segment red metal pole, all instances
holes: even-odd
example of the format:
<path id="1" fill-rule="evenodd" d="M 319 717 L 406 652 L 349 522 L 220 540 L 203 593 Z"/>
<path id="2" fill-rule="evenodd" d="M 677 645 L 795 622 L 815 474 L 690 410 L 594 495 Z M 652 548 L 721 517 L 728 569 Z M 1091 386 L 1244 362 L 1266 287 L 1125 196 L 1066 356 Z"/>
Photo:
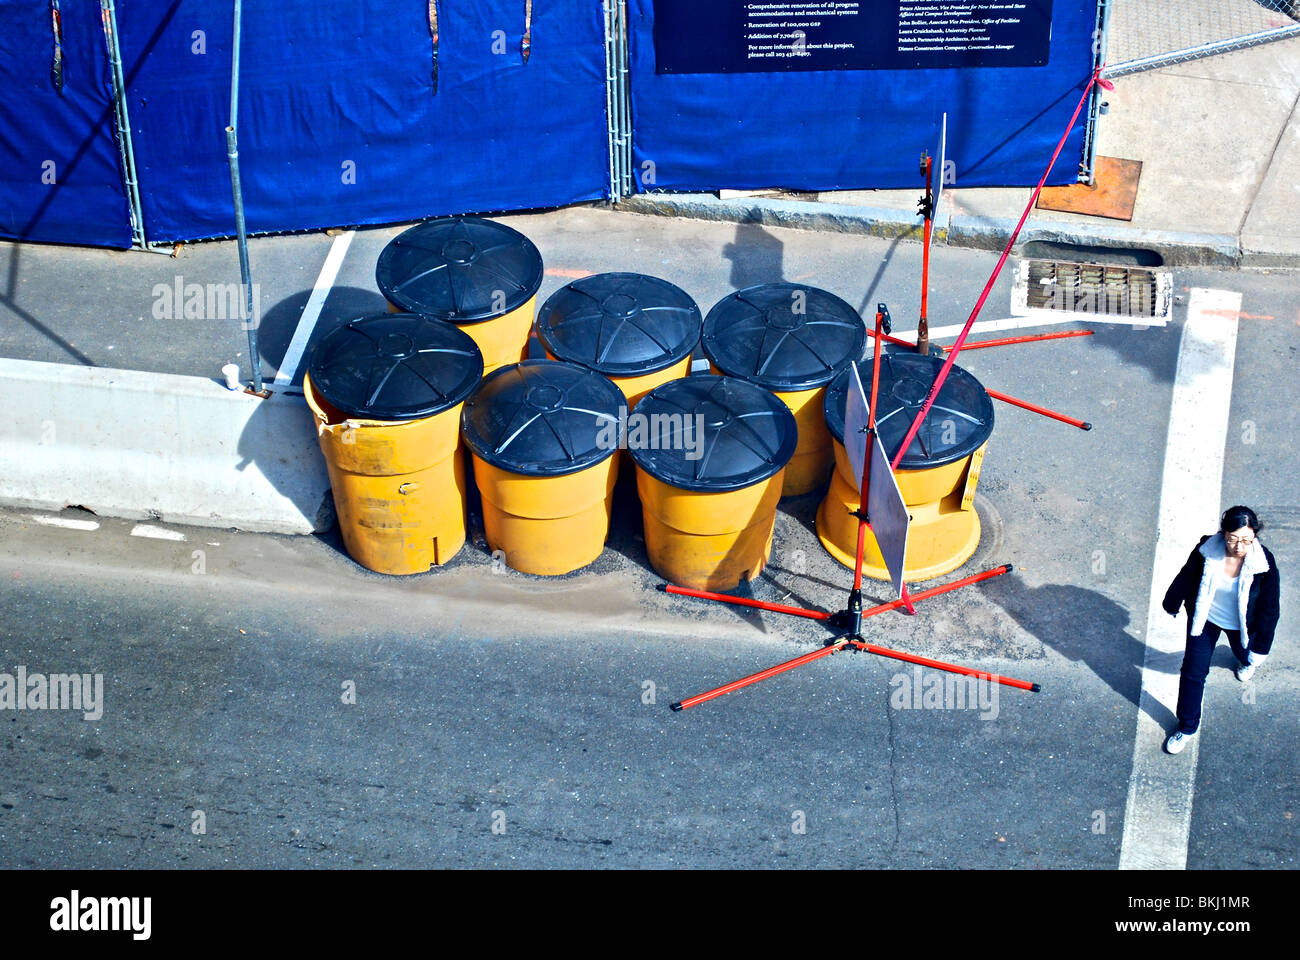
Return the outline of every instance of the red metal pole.
<path id="1" fill-rule="evenodd" d="M 962 349 L 967 350 L 1055 339 L 1093 335 L 1095 331 L 1087 330 L 1085 331 L 1068 331 L 1037 335 L 996 339 L 981 341 L 967 342 Z M 886 342 L 915 349 L 917 345 L 906 340 L 881 333 L 880 337 Z M 873 331 L 867 330 L 869 336 L 877 336 Z"/>
<path id="2" fill-rule="evenodd" d="M 1089 330 L 1069 331 L 1027 336 L 1013 337 L 972 342 L 965 343 L 963 349 L 967 350 L 1048 340 L 1093 335 L 1095 331 Z"/>
<path id="3" fill-rule="evenodd" d="M 896 345 L 903 346 L 915 349 L 916 345 L 906 340 L 881 333 L 877 333 L 868 329 L 868 335 Z"/>
<path id="4" fill-rule="evenodd" d="M 988 672 L 889 649 L 858 641 L 848 640 L 847 644 L 870 653 L 946 671 L 970 676 L 1033 692 L 1038 692 L 1042 689 L 1039 684 L 994 674 Z"/>
<path id="5" fill-rule="evenodd" d="M 865 549 L 865 537 L 868 526 L 867 511 L 870 481 L 870 468 L 874 453 L 875 419 L 879 380 L 879 365 L 883 318 L 882 314 L 878 309 L 876 316 L 871 392 L 868 410 L 868 426 L 867 443 L 863 460 L 863 469 L 860 484 L 860 495 L 856 555 L 853 591 L 860 591 L 862 582 L 862 571 Z"/>
<path id="6" fill-rule="evenodd" d="M 914 602 L 944 593 L 1004 574 L 1013 570 L 1013 566 L 1009 563 L 999 567 L 960 579 L 951 583 L 928 589 L 912 595 L 907 599 Z M 873 616 L 906 605 L 907 600 L 900 598 L 863 611 L 863 618 Z"/>
<path id="7" fill-rule="evenodd" d="M 1016 241 L 1048 178 L 1091 91 L 1092 86 L 1097 83 L 1109 86 L 1109 81 L 1100 81 L 1100 68 L 1096 68 L 1043 174 L 1033 192 L 999 259 L 960 334 L 948 353 L 944 363 L 928 392 L 925 402 L 910 426 L 891 465 L 896 469 L 919 429 L 938 395 L 955 360 L 963 345 L 976 318 L 983 307 Z"/>
<path id="8" fill-rule="evenodd" d="M 837 652 L 844 646 L 845 640 L 832 644 L 714 689 L 671 705 L 674 711 L 680 711 L 708 701 L 821 658 Z"/>
<path id="9" fill-rule="evenodd" d="M 833 614 L 741 597 L 737 597 L 714 592 L 697 590 L 666 584 L 662 589 L 668 593 L 721 602 L 821 620 L 828 620 Z"/>
<path id="10" fill-rule="evenodd" d="M 986 388 L 986 392 L 993 398 L 1071 425 L 1084 430 L 1091 430 L 1093 426 L 1089 423 L 1016 398 L 1003 393 Z"/>
<path id="11" fill-rule="evenodd" d="M 925 213 L 924 228 L 922 278 L 920 315 L 918 324 L 916 349 L 919 354 L 929 356 L 928 311 L 927 313 L 929 265 L 933 213 L 931 206 L 933 201 L 932 188 L 932 158 L 924 156 L 924 173 L 926 181 L 924 204 Z"/>
<path id="12" fill-rule="evenodd" d="M 673 710 L 678 711 L 703 703 L 833 653 L 852 640 L 846 639 L 703 693 L 671 705 Z M 1010 572 L 1014 568 L 1009 563 L 999 567 L 960 579 L 951 583 L 929 589 L 913 595 L 909 599 L 914 602 L 954 590 Z M 863 611 L 864 618 L 904 606 L 907 601 L 898 599 Z"/>

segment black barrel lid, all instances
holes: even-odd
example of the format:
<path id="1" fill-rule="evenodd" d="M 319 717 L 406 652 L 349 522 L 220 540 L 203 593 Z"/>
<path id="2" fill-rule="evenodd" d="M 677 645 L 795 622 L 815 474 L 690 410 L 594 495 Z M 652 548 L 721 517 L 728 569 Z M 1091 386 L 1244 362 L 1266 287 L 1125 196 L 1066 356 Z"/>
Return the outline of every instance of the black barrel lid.
<path id="1" fill-rule="evenodd" d="M 376 267 L 377 285 L 386 298 L 402 310 L 427 314 L 459 324 L 479 322 L 503 315 L 528 301 L 542 284 L 543 266 L 539 251 L 527 237 L 507 225 L 476 217 L 460 216 L 431 220 L 412 227 L 393 239 L 381 252 Z"/>
<path id="2" fill-rule="evenodd" d="M 308 367 L 312 382 L 327 402 L 348 416 L 381 420 L 409 420 L 431 416 L 462 402 L 483 376 L 483 360 L 478 346 L 468 334 L 452 325 L 429 317 L 402 313 L 381 313 L 357 318 L 330 333 L 313 348 Z"/>
<path id="3" fill-rule="evenodd" d="M 606 377 L 573 363 L 547 360 L 529 360 L 499 368 L 484 378 L 465 403 L 462 415 L 463 436 L 473 452 L 489 464 L 514 473 L 536 476 L 557 476 L 573 473 L 601 462 L 617 449 L 619 412 L 628 403 L 620 390 Z"/>
<path id="4" fill-rule="evenodd" d="M 899 465 L 902 469 L 923 469 L 951 463 L 971 454 L 987 441 L 993 430 L 994 412 L 991 398 L 977 379 L 961 367 L 953 365 L 939 394 Z M 883 449 L 892 460 L 920 409 L 944 362 L 943 358 L 900 352 L 882 353 L 878 394 L 877 427 Z M 828 430 L 842 443 L 844 438 L 845 408 L 850 373 L 847 367 L 835 379 L 827 390 L 823 406 Z M 871 387 L 871 360 L 857 362 L 858 371 L 869 400 Z"/>
<path id="5" fill-rule="evenodd" d="M 857 312 L 846 301 L 824 290 L 796 283 L 770 283 L 745 288 L 723 298 L 709 312 L 704 321 L 702 345 L 711 362 L 724 373 L 754 382 L 771 390 L 785 392 L 812 389 L 829 383 L 849 362 L 862 358 L 866 342 L 866 326 Z"/>
<path id="6" fill-rule="evenodd" d="M 767 390 L 741 379 L 727 376 L 697 375 L 661 384 L 643 398 L 629 416 L 628 446 L 634 461 L 655 478 L 671 486 L 699 492 L 724 492 L 751 486 L 776 474 L 792 457 L 797 441 L 797 423 L 787 405 Z M 646 444 L 637 444 L 634 417 L 644 416 Z M 665 425 L 669 442 L 663 443 Z"/>
<path id="7" fill-rule="evenodd" d="M 700 310 L 692 298 L 672 283 L 643 274 L 608 272 L 570 282 L 549 297 L 537 316 L 538 337 L 552 356 L 581 364 L 610 376 L 638 375 L 663 369 L 685 358 L 699 341 L 702 319 Z"/>

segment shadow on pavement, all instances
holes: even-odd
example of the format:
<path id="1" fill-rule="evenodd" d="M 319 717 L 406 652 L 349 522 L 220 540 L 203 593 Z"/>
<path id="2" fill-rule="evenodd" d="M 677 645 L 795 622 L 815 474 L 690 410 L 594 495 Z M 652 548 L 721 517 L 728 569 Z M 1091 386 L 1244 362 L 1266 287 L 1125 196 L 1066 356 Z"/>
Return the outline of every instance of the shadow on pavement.
<path id="1" fill-rule="evenodd" d="M 1058 584 L 1030 587 L 1014 576 L 1004 576 L 987 584 L 988 598 L 1003 609 L 1031 635 L 1069 660 L 1081 662 L 1132 705 L 1140 706 L 1142 664 L 1146 645 L 1129 631 L 1131 616 L 1123 606 L 1095 591 Z M 1152 654 L 1152 668 L 1168 674 L 1177 674 L 1183 663 L 1183 652 L 1175 654 Z M 1178 721 L 1165 705 L 1158 705 L 1151 718 L 1167 730 L 1173 730 Z"/>
<path id="2" fill-rule="evenodd" d="M 1129 631 L 1131 615 L 1124 607 L 1095 591 L 1080 587 L 1051 584 L 1031 588 L 1015 577 L 1000 577 L 987 584 L 988 598 L 1002 607 L 1023 629 L 1067 659 L 1083 663 L 1120 695 L 1136 706 L 1140 706 L 1141 678 L 1145 648 L 1144 643 Z M 1177 675 L 1183 657 L 1180 651 L 1173 656 L 1152 654 L 1154 669 Z M 1152 718 L 1165 729 L 1173 729 L 1177 721 L 1170 710 L 1158 704 Z"/>
<path id="3" fill-rule="evenodd" d="M 725 245 L 722 252 L 724 258 L 732 262 L 729 283 L 737 290 L 760 284 L 782 282 L 784 278 L 784 243 L 759 224 L 737 224 L 733 242 Z M 700 304 L 706 314 L 711 305 Z"/>
<path id="4" fill-rule="evenodd" d="M 382 313 L 387 310 L 387 301 L 375 291 L 349 287 L 334 287 L 329 292 L 292 381 L 293 385 L 300 385 L 312 350 L 318 342 L 338 327 L 365 314 Z M 312 291 L 304 290 L 281 301 L 264 314 L 258 328 L 259 348 L 265 369 L 279 370 Z"/>

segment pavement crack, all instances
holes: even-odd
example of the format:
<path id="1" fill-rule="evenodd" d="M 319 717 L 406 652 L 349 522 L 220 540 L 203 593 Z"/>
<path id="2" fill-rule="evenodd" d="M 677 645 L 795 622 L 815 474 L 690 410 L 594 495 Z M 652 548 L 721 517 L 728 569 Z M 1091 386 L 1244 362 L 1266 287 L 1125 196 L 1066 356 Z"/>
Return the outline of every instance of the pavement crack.
<path id="1" fill-rule="evenodd" d="M 894 712 L 890 705 L 889 694 L 885 695 L 884 702 L 888 723 L 888 748 L 890 787 L 890 802 L 894 820 L 894 837 L 890 853 L 896 853 L 899 845 L 901 834 L 897 792 L 896 747 L 896 737 Z"/>
<path id="2" fill-rule="evenodd" d="M 1267 160 L 1253 188 L 1249 201 L 1238 225 L 1236 234 L 1239 245 L 1246 226 L 1257 202 L 1263 186 L 1281 150 L 1287 134 L 1296 120 L 1297 112 L 1300 108 L 1300 92 L 1298 92 L 1289 112 L 1287 120 L 1275 138 Z"/>

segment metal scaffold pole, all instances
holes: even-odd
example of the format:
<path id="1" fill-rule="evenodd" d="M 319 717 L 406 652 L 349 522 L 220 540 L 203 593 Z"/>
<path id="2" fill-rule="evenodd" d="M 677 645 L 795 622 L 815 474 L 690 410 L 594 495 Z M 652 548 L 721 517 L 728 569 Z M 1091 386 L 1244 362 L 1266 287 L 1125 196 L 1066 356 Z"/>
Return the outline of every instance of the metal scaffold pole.
<path id="1" fill-rule="evenodd" d="M 131 222 L 133 246 L 146 250 L 150 248 L 146 236 L 125 91 L 125 82 L 117 30 L 116 12 L 113 0 L 100 0 L 102 24 L 112 80 L 115 130 Z"/>
<path id="2" fill-rule="evenodd" d="M 247 239 L 238 154 L 237 135 L 237 121 L 240 43 L 242 8 L 241 0 L 234 0 L 233 50 L 232 57 L 230 123 L 225 129 L 231 178 L 240 265 L 245 307 L 245 325 L 247 330 L 254 391 L 260 394 L 264 392 L 258 348 L 256 322 L 247 246 Z"/>

